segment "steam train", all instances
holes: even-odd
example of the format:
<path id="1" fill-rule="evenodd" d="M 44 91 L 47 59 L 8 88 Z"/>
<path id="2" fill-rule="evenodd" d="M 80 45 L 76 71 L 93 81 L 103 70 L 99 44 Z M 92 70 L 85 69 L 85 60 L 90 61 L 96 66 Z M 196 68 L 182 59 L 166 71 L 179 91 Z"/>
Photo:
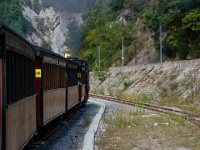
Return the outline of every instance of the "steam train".
<path id="1" fill-rule="evenodd" d="M 40 129 L 56 118 L 66 113 L 77 106 L 85 103 L 88 99 L 89 85 L 89 75 L 87 63 L 83 60 L 77 59 L 75 58 L 67 59 L 46 49 L 32 45 L 4 24 L 0 22 L 0 143 L 1 149 L 12 150 L 22 149 L 37 132 Z"/>

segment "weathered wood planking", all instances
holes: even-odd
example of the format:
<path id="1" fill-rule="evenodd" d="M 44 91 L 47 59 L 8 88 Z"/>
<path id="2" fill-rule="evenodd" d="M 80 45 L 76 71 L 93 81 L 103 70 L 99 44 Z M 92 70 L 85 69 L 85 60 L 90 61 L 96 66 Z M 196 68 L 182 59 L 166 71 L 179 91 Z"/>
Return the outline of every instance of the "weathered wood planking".
<path id="1" fill-rule="evenodd" d="M 18 37 L 14 35 L 11 34 L 13 33 L 5 32 L 6 34 L 6 49 L 19 53 L 31 59 L 31 60 L 35 60 L 35 52 L 32 47 L 23 40 L 22 40 Z"/>
<path id="2" fill-rule="evenodd" d="M 68 110 L 74 106 L 74 105 L 78 104 L 79 100 L 78 87 L 79 86 L 71 86 L 73 87 L 68 87 Z"/>
<path id="3" fill-rule="evenodd" d="M 6 149 L 9 150 L 13 150 L 20 149 L 20 146 L 24 145 L 26 143 L 36 130 L 36 103 L 35 96 L 31 96 L 23 99 L 14 104 L 8 106 L 8 107 L 6 111 L 6 125 L 7 123 L 6 132 Z"/>
<path id="4" fill-rule="evenodd" d="M 66 95 L 65 90 L 66 92 L 65 88 L 60 88 L 62 89 L 57 89 L 44 92 L 43 97 L 43 102 L 44 106 L 43 113 L 43 123 L 46 124 L 50 121 L 55 118 L 61 114 L 65 113 L 65 105 Z"/>
<path id="5" fill-rule="evenodd" d="M 81 100 L 83 101 L 85 96 L 85 86 L 87 85 L 83 84 L 82 87 L 82 96 Z"/>
<path id="6" fill-rule="evenodd" d="M 3 119 L 2 121 L 3 117 L 3 94 L 2 96 L 3 91 L 2 86 L 3 88 L 2 79 L 2 73 L 3 75 L 2 68 L 2 59 L 0 59 L 0 148 L 1 150 L 2 142 L 2 131 L 3 133 L 2 127 L 3 123 L 2 125 Z"/>

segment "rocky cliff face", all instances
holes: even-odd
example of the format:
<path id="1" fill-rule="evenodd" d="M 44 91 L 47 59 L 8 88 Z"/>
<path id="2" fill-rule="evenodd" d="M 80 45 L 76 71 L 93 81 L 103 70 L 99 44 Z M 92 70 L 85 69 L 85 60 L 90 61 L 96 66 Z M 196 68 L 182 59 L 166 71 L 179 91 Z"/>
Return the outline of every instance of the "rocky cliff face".
<path id="1" fill-rule="evenodd" d="M 28 29 L 27 39 L 31 42 L 41 46 L 47 46 L 51 47 L 54 52 L 59 53 L 63 55 L 63 51 L 69 51 L 69 49 L 73 49 L 72 50 L 73 55 L 76 55 L 81 43 L 80 42 L 80 31 L 84 21 L 82 16 L 88 9 L 92 7 L 95 1 L 91 0 L 56 0 L 58 1 L 50 0 L 20 0 L 20 4 L 23 9 L 23 15 L 25 19 L 29 22 L 32 27 Z"/>
<path id="2" fill-rule="evenodd" d="M 157 51 L 156 50 L 153 38 L 152 37 L 151 32 L 145 27 L 144 22 L 144 21 L 139 18 L 136 18 L 134 12 L 129 9 L 125 9 L 117 16 L 116 21 L 117 22 L 121 22 L 125 25 L 129 24 L 128 23 L 128 21 L 132 21 L 134 20 L 136 21 L 135 28 L 129 31 L 133 34 L 132 35 L 136 42 L 132 42 L 125 50 L 125 55 L 126 53 L 125 59 L 126 60 L 127 59 L 126 57 L 130 57 L 130 55 L 135 56 L 131 58 L 128 63 L 127 66 L 131 66 L 137 64 L 139 65 L 153 63 L 158 63 L 159 61 L 159 52 Z"/>

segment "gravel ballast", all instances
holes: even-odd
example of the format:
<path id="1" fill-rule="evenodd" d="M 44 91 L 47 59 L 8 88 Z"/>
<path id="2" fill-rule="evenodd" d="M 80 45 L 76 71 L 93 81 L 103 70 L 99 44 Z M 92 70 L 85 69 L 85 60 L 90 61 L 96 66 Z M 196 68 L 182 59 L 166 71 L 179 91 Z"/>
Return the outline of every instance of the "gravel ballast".
<path id="1" fill-rule="evenodd" d="M 55 133 L 48 139 L 45 141 L 43 142 L 45 143 L 38 148 L 40 150 L 78 150 L 82 149 L 83 145 L 84 138 L 89 128 L 92 121 L 96 115 L 99 111 L 100 107 L 101 106 L 97 104 L 90 101 L 89 102 L 88 101 L 83 109 L 82 107 L 78 113 L 70 120 L 65 124 Z"/>

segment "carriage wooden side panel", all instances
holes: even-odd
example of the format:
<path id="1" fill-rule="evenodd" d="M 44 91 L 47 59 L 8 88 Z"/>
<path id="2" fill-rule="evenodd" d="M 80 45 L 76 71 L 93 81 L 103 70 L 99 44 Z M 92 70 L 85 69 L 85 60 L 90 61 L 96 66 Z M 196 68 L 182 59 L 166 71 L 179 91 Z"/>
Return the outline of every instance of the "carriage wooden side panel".
<path id="1" fill-rule="evenodd" d="M 57 58 L 49 56 L 44 56 L 43 59 L 42 78 L 43 91 L 42 100 L 41 98 L 43 105 L 43 117 L 42 115 L 43 121 L 43 125 L 47 125 L 46 124 L 60 115 L 65 113 L 66 109 L 65 105 L 66 103 L 66 74 L 65 69 L 66 63 L 63 61 L 59 60 L 59 58 Z"/>
<path id="2" fill-rule="evenodd" d="M 68 87 L 68 99 L 67 97 L 68 101 L 68 110 L 71 109 L 71 108 L 79 103 L 79 93 L 78 95 L 79 91 L 78 86 L 70 86 L 72 87 Z"/>
<path id="3" fill-rule="evenodd" d="M 32 134 L 35 132 L 36 128 L 36 105 L 35 96 L 31 96 L 23 99 L 12 105 L 9 105 L 7 110 L 6 111 L 6 116 L 7 120 L 6 121 L 7 127 L 6 138 L 7 136 L 6 144 L 6 148 L 9 150 L 11 150 L 20 149 L 23 144 L 27 141 L 27 139 L 31 138 Z"/>
<path id="4" fill-rule="evenodd" d="M 2 60 L 0 57 L 0 149 L 2 146 L 2 138 L 3 140 L 2 136 L 3 134 L 2 133 L 2 129 L 3 121 L 2 123 L 3 119 L 2 120 L 3 117 L 3 112 L 2 114 L 3 110 L 3 100 L 2 96 L 3 98 L 2 93 L 2 89 L 3 91 L 2 86 Z"/>
<path id="5" fill-rule="evenodd" d="M 82 87 L 82 94 L 81 101 L 84 101 L 85 96 L 86 92 L 85 91 L 85 86 L 87 85 L 83 84 Z"/>
<path id="6" fill-rule="evenodd" d="M 62 89 L 57 89 L 44 92 L 43 97 L 44 111 L 43 109 L 44 116 L 43 114 L 44 120 L 44 124 L 48 123 L 50 121 L 60 115 L 64 113 L 65 113 L 65 99 L 66 101 L 65 94 L 65 88 L 60 88 Z"/>
<path id="7" fill-rule="evenodd" d="M 78 76 L 78 64 L 76 64 L 76 63 L 72 61 L 68 61 L 66 69 L 67 69 L 67 110 L 71 109 L 74 106 L 78 104 L 79 104 L 79 93 Z"/>

